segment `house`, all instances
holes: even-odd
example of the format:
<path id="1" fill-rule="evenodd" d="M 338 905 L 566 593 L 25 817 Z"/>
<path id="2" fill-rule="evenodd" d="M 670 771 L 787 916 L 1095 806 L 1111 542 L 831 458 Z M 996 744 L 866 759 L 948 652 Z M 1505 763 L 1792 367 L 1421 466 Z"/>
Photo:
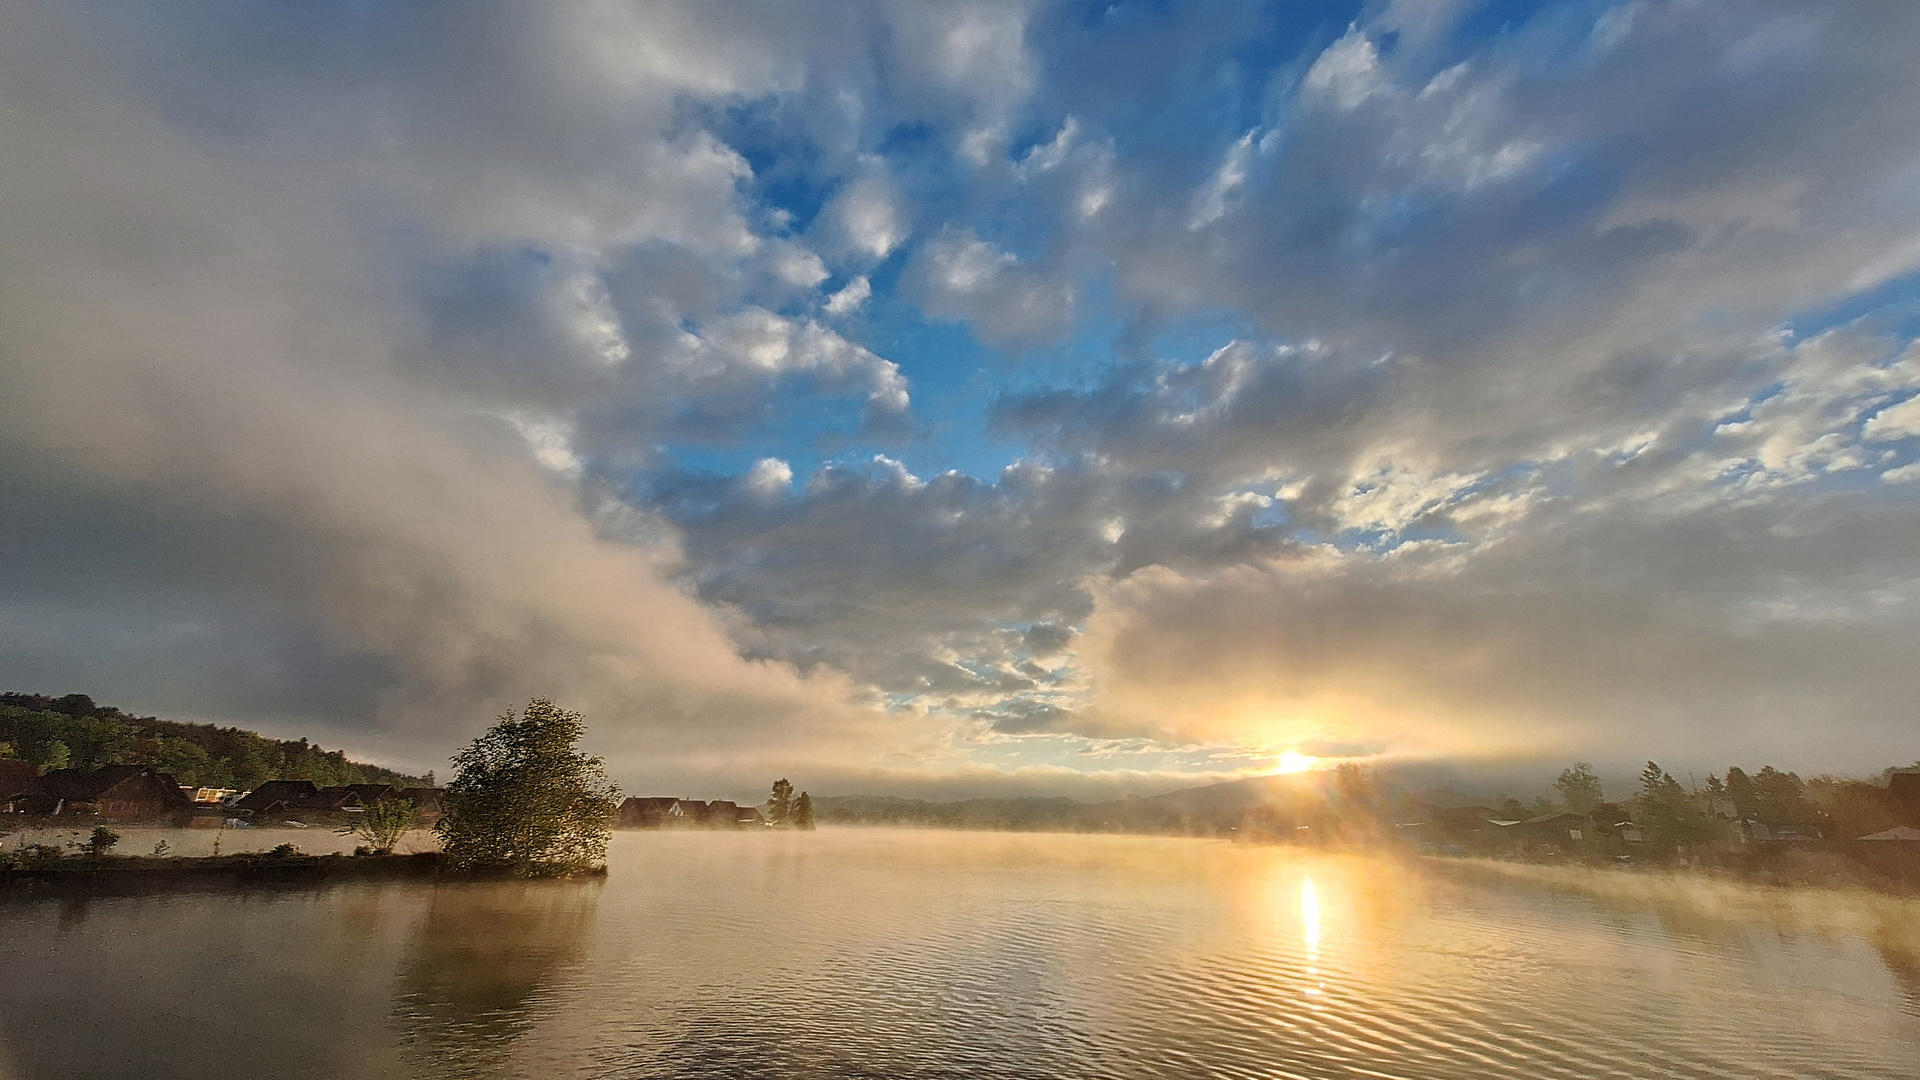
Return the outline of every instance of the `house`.
<path id="1" fill-rule="evenodd" d="M 1592 824 L 1585 815 L 1570 813 L 1552 813 L 1535 816 L 1519 822 L 1517 826 L 1536 838 L 1558 843 L 1579 842 L 1589 839 L 1589 834 L 1593 832 Z"/>
<path id="2" fill-rule="evenodd" d="M 210 787 L 197 787 L 182 784 L 181 789 L 195 804 L 202 805 L 220 804 L 238 793 L 237 789 Z"/>
<path id="3" fill-rule="evenodd" d="M 1920 827 L 1920 769 L 1903 769 L 1892 772 L 1888 778 L 1887 800 L 1904 825 Z"/>
<path id="4" fill-rule="evenodd" d="M 38 767 L 26 762 L 11 760 L 0 760 L 0 812 L 13 812 L 16 802 L 23 802 L 29 791 L 34 787 L 39 775 Z"/>
<path id="5" fill-rule="evenodd" d="M 146 765 L 110 765 L 97 770 L 57 769 L 38 777 L 22 799 L 28 812 L 51 815 L 90 815 L 123 820 L 140 820 L 191 812 L 193 804 L 170 775 Z"/>
<path id="6" fill-rule="evenodd" d="M 293 805 L 292 809 L 314 813 L 359 813 L 379 798 L 363 799 L 363 792 L 355 789 L 371 787 L 378 788 L 381 794 L 393 790 L 387 785 L 343 785 L 323 788 Z"/>
<path id="7" fill-rule="evenodd" d="M 771 824 L 756 807 L 738 807 L 735 819 L 736 826 L 743 827 L 766 826 Z"/>
<path id="8" fill-rule="evenodd" d="M 690 813 L 687 801 L 676 797 L 630 797 L 621 804 L 616 815 L 616 824 L 622 828 L 647 829 L 688 823 Z"/>
<path id="9" fill-rule="evenodd" d="M 1487 829 L 1499 814 L 1490 806 L 1470 805 L 1437 810 L 1431 815 L 1434 826 L 1446 832 L 1455 833 L 1475 832 Z"/>
<path id="10" fill-rule="evenodd" d="M 308 780 L 270 780 L 262 783 L 233 804 L 234 809 L 249 812 L 257 817 L 283 814 L 315 795 L 318 790 L 315 784 Z"/>
<path id="11" fill-rule="evenodd" d="M 427 819 L 437 819 L 440 815 L 443 789 L 435 787 L 413 787 L 399 790 L 392 796 L 410 802 L 414 807 L 417 816 Z"/>
<path id="12" fill-rule="evenodd" d="M 1913 843 L 1920 843 L 1920 828 L 1908 826 L 1896 826 L 1890 829 L 1857 838 L 1863 841 Z"/>

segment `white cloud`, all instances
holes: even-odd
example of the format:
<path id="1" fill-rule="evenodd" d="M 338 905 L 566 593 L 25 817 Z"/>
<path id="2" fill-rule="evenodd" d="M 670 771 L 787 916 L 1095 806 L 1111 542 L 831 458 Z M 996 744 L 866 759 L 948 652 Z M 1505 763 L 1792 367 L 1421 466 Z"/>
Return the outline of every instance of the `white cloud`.
<path id="1" fill-rule="evenodd" d="M 852 251 L 870 259 L 883 259 L 905 241 L 908 231 L 894 186 L 882 173 L 871 171 L 851 182 L 835 199 L 827 210 L 827 217 L 836 223 L 841 241 Z"/>
<path id="2" fill-rule="evenodd" d="M 1324 50 L 1307 71 L 1304 86 L 1311 92 L 1328 97 L 1339 110 L 1351 111 L 1382 91 L 1384 83 L 1378 64 L 1378 53 L 1372 41 L 1355 25 L 1340 39 Z"/>
<path id="3" fill-rule="evenodd" d="M 842 288 L 830 296 L 826 304 L 826 309 L 829 314 L 838 317 L 844 317 L 860 309 L 872 295 L 871 285 L 868 278 L 864 275 L 855 277 Z"/>
<path id="4" fill-rule="evenodd" d="M 781 459 L 768 457 L 756 460 L 746 475 L 745 482 L 748 488 L 761 495 L 770 496 L 786 494 L 790 489 L 794 475 L 789 464 Z"/>

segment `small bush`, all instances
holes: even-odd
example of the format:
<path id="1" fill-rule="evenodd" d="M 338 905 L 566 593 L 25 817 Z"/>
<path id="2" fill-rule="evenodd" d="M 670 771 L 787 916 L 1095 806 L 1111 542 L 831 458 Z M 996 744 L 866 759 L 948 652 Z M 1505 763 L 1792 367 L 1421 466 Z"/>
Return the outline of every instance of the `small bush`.
<path id="1" fill-rule="evenodd" d="M 155 844 L 152 853 L 152 857 L 165 857 L 169 855 L 170 851 L 170 846 L 167 841 L 163 840 Z"/>
<path id="2" fill-rule="evenodd" d="M 292 843 L 283 843 L 273 848 L 267 853 L 270 858 L 282 859 L 297 856 L 299 853 L 297 848 Z"/>
<path id="3" fill-rule="evenodd" d="M 45 844 L 23 845 L 12 853 L 12 865 L 20 869 L 29 870 L 45 869 L 59 862 L 65 853 L 59 846 Z"/>
<path id="4" fill-rule="evenodd" d="M 104 856 L 120 841 L 121 836 L 104 825 L 99 825 L 93 829 L 89 838 L 81 847 L 90 856 L 97 858 Z"/>

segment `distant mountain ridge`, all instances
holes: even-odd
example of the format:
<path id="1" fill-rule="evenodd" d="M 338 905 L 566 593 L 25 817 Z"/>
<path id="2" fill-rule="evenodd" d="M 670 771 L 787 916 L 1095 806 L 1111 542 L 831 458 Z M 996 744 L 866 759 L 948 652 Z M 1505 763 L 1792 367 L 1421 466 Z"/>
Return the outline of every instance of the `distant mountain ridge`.
<path id="1" fill-rule="evenodd" d="M 190 786 L 249 788 L 269 779 L 307 779 L 322 787 L 372 783 L 408 787 L 425 786 L 426 779 L 348 759 L 342 751 L 328 751 L 305 740 L 277 740 L 243 729 L 136 716 L 117 707 L 99 705 L 87 694 L 56 696 L 18 692 L 0 694 L 0 757 L 13 757 L 43 768 L 94 768 L 114 764 L 151 764 Z"/>

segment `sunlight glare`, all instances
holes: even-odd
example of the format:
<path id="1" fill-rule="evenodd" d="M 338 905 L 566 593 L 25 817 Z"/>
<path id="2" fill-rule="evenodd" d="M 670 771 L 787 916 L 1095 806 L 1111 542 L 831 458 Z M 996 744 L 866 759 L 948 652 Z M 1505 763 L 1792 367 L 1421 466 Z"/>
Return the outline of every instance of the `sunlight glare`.
<path id="1" fill-rule="evenodd" d="M 1290 749 L 1281 754 L 1277 759 L 1273 770 L 1274 774 L 1291 774 L 1304 772 L 1314 767 L 1319 759 Z"/>

